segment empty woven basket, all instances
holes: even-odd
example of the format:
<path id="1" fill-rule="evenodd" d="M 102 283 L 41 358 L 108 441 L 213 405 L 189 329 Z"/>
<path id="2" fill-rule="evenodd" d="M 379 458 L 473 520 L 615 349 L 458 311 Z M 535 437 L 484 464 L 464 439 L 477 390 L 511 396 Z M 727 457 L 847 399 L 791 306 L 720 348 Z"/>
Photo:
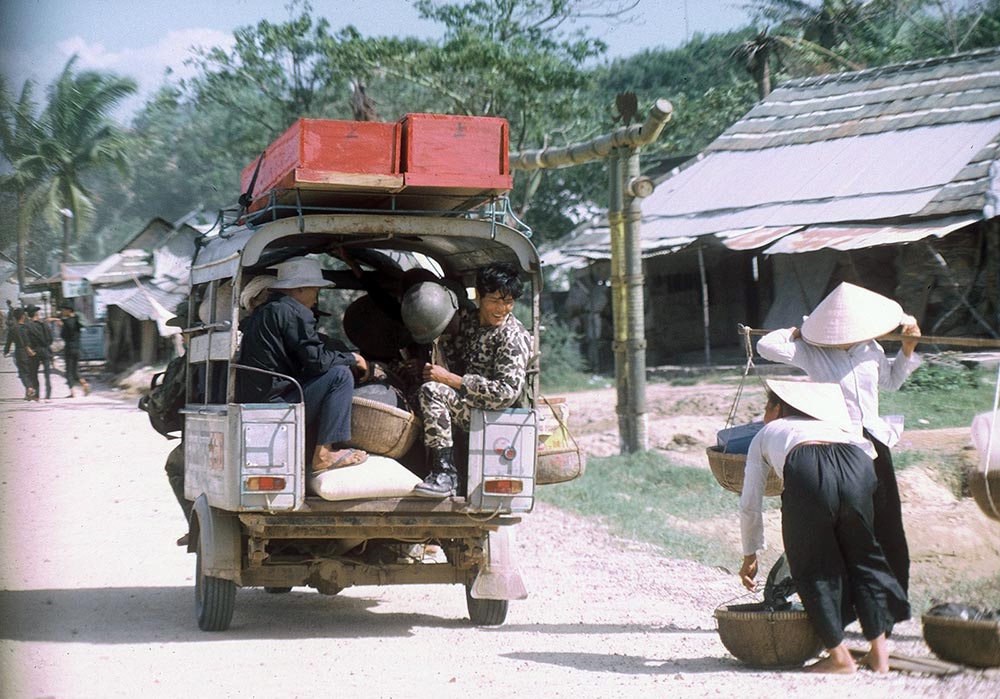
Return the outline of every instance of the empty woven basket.
<path id="1" fill-rule="evenodd" d="M 356 396 L 352 398 L 351 435 L 350 445 L 374 454 L 382 455 L 397 459 L 403 456 L 413 445 L 420 431 L 417 418 L 411 413 L 383 403 Z"/>
<path id="2" fill-rule="evenodd" d="M 730 605 L 717 608 L 714 613 L 721 641 L 728 651 L 745 664 L 756 667 L 799 667 L 808 660 L 817 656 L 824 646 L 804 611 L 770 611 L 763 609 L 761 603 L 750 604 Z"/>
<path id="3" fill-rule="evenodd" d="M 925 614 L 922 618 L 924 639 L 928 647 L 941 659 L 981 668 L 1000 667 L 1000 621 L 994 620 L 975 621 L 954 617 L 930 615 Z"/>
<path id="4" fill-rule="evenodd" d="M 708 447 L 706 452 L 712 473 L 722 487 L 736 493 L 742 493 L 746 460 L 746 454 L 724 453 L 716 447 Z M 783 484 L 774 471 L 769 470 L 765 486 L 765 496 L 779 496 L 783 489 Z"/>

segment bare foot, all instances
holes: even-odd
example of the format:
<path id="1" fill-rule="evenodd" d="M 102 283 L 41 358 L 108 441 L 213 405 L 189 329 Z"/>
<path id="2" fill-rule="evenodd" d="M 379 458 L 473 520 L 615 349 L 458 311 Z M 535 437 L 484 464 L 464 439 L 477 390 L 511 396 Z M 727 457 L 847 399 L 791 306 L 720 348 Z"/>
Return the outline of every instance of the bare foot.
<path id="1" fill-rule="evenodd" d="M 358 449 L 345 448 L 333 451 L 328 445 L 318 445 L 315 450 L 312 465 L 313 473 L 360 464 L 366 460 L 368 455 L 365 451 Z"/>
<path id="2" fill-rule="evenodd" d="M 803 669 L 805 672 L 827 674 L 852 674 L 856 673 L 857 667 L 850 655 L 845 658 L 841 657 L 837 654 L 832 654 Z"/>
<path id="3" fill-rule="evenodd" d="M 869 652 L 861 658 L 861 663 L 873 671 L 882 674 L 888 673 L 889 669 L 888 652 L 887 642 L 884 633 L 871 641 L 871 647 Z"/>

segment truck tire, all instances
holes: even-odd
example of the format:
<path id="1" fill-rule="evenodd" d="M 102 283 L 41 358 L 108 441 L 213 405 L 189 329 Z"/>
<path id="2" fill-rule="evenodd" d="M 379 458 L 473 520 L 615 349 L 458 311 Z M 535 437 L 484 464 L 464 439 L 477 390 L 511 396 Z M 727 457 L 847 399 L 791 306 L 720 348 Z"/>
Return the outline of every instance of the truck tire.
<path id="1" fill-rule="evenodd" d="M 234 611 L 236 591 L 236 584 L 232 581 L 202 574 L 202 564 L 201 544 L 200 540 L 196 555 L 195 589 L 196 599 L 196 614 L 199 628 L 204 631 L 223 631 L 229 628 Z"/>
<path id="2" fill-rule="evenodd" d="M 466 599 L 469 616 L 473 626 L 498 626 L 503 624 L 506 618 L 509 604 L 508 600 L 484 599 L 479 599 L 471 597 L 471 584 L 466 583 Z"/>

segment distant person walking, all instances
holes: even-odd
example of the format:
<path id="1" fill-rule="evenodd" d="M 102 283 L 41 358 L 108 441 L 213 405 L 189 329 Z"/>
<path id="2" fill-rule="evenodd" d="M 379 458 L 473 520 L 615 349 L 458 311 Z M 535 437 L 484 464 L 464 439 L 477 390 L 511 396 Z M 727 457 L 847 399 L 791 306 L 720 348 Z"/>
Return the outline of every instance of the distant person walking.
<path id="1" fill-rule="evenodd" d="M 39 307 L 34 305 L 30 305 L 25 309 L 27 318 L 22 327 L 22 331 L 25 341 L 25 349 L 27 356 L 27 377 L 29 384 L 29 391 L 33 400 L 38 400 L 40 396 L 40 388 L 38 374 L 39 366 L 43 370 L 45 382 L 45 400 L 51 399 L 51 365 L 52 353 L 51 349 L 52 337 L 51 331 L 47 322 L 38 319 Z"/>
<path id="2" fill-rule="evenodd" d="M 7 334 L 3 353 L 5 357 L 9 355 L 12 348 L 14 352 L 14 360 L 19 379 L 25 390 L 24 400 L 31 400 L 37 393 L 33 393 L 27 374 L 27 362 L 26 343 L 24 335 L 25 311 L 21 306 L 12 309 L 7 321 Z"/>
<path id="3" fill-rule="evenodd" d="M 61 325 L 60 335 L 64 343 L 63 355 L 65 364 L 65 377 L 69 391 L 69 398 L 75 397 L 75 387 L 79 385 L 87 396 L 90 392 L 90 386 L 88 382 L 79 376 L 78 368 L 81 352 L 81 336 L 83 325 L 71 302 L 65 301 L 60 307 L 61 316 L 55 320 Z"/>

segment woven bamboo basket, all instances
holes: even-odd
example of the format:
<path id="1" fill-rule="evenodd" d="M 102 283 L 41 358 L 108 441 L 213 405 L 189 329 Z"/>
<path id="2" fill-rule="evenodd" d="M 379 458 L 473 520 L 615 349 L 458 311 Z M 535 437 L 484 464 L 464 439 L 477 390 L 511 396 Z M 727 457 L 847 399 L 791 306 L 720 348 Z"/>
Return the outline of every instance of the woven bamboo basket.
<path id="1" fill-rule="evenodd" d="M 984 474 L 980 469 L 971 469 L 968 474 L 968 482 L 970 490 L 975 501 L 984 514 L 989 518 L 1000 521 L 1000 468 L 995 468 Z"/>
<path id="2" fill-rule="evenodd" d="M 742 492 L 746 459 L 746 454 L 734 454 L 722 452 L 716 447 L 708 447 L 706 452 L 712 473 L 722 487 L 736 493 Z M 774 471 L 770 470 L 768 474 L 765 486 L 765 496 L 779 496 L 783 489 L 783 484 Z"/>
<path id="3" fill-rule="evenodd" d="M 981 668 L 1000 667 L 1000 621 L 994 620 L 975 621 L 945 616 L 923 615 L 922 619 L 924 640 L 928 647 L 941 659 Z"/>
<path id="4" fill-rule="evenodd" d="M 766 611 L 761 603 L 750 604 L 730 605 L 717 608 L 714 613 L 721 642 L 730 653 L 745 664 L 755 667 L 800 667 L 808 660 L 817 656 L 824 647 L 805 611 Z"/>
<path id="5" fill-rule="evenodd" d="M 397 459 L 405 455 L 413 445 L 420 432 L 420 428 L 417 417 L 411 413 L 383 403 L 356 396 L 352 398 L 351 435 L 350 446 L 362 449 L 372 454 L 382 455 Z"/>

